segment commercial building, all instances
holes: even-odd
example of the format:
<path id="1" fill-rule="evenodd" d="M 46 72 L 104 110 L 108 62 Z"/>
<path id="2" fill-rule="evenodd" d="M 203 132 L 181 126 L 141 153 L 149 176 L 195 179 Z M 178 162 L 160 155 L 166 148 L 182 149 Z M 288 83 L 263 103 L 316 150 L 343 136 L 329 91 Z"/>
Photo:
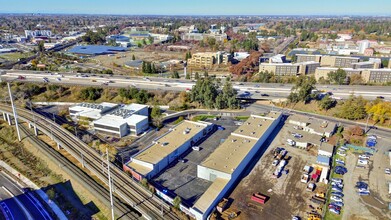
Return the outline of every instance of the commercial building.
<path id="1" fill-rule="evenodd" d="M 138 135 L 143 132 L 149 127 L 148 111 L 148 106 L 144 105 L 136 104 L 131 104 L 129 105 L 123 106 L 108 113 L 93 122 L 93 126 L 95 131 L 99 133 L 108 134 L 112 136 L 120 137 L 120 138 L 129 134 Z"/>
<path id="2" fill-rule="evenodd" d="M 359 49 L 358 53 L 363 54 L 364 54 L 366 49 L 370 47 L 370 41 L 366 40 L 363 40 L 358 42 L 359 48 Z"/>
<path id="3" fill-rule="evenodd" d="M 243 171 L 253 157 L 259 150 L 279 123 L 281 118 L 281 113 L 276 112 L 272 112 L 265 116 L 252 115 L 247 121 L 236 130 L 212 153 L 201 164 L 197 166 L 197 177 L 214 182 L 207 190 L 197 201 L 190 211 L 196 218 L 197 220 L 206 219 L 213 209 L 234 184 L 241 175 Z"/>
<path id="4" fill-rule="evenodd" d="M 165 42 L 170 40 L 173 39 L 173 36 L 165 34 L 150 34 L 151 37 L 153 37 L 155 42 Z"/>
<path id="5" fill-rule="evenodd" d="M 119 105 L 117 104 L 103 102 L 103 103 L 99 104 L 89 103 L 80 103 L 69 107 L 69 113 L 71 117 L 77 120 L 81 119 L 79 118 L 84 118 L 88 120 L 95 120 L 100 118 L 105 114 L 119 107 Z"/>
<path id="6" fill-rule="evenodd" d="M 114 41 L 115 43 L 120 45 L 122 47 L 129 47 L 131 46 L 130 39 L 131 38 L 121 35 L 113 35 L 106 37 L 107 44 L 108 43 L 111 41 Z"/>
<path id="7" fill-rule="evenodd" d="M 378 62 L 374 62 L 372 59 L 372 61 L 368 61 L 355 63 L 352 63 L 352 68 L 355 69 L 375 69 L 380 68 L 381 62 L 382 61 Z"/>
<path id="8" fill-rule="evenodd" d="M 132 157 L 130 161 L 124 166 L 124 170 L 130 172 L 134 178 L 140 180 L 144 178 L 150 179 L 164 169 L 171 163 L 177 160 L 186 151 L 209 133 L 213 128 L 213 124 L 204 122 L 194 122 L 185 120 L 160 137 L 154 140 L 152 144 Z"/>
<path id="9" fill-rule="evenodd" d="M 318 155 L 320 155 L 328 157 L 332 158 L 331 157 L 333 156 L 334 150 L 334 145 L 329 144 L 325 142 L 322 142 L 318 150 Z"/>
<path id="10" fill-rule="evenodd" d="M 286 56 L 282 54 L 278 54 L 269 58 L 269 63 L 287 63 Z"/>
<path id="11" fill-rule="evenodd" d="M 334 133 L 337 127 L 337 123 L 331 122 L 324 120 L 316 119 L 311 117 L 307 117 L 298 115 L 293 115 L 289 117 L 288 123 L 291 124 L 295 125 L 300 126 L 304 129 L 302 130 L 305 131 L 309 133 L 318 135 L 322 136 L 331 137 Z"/>
<path id="12" fill-rule="evenodd" d="M 326 79 L 328 79 L 328 74 L 334 72 L 336 72 L 339 68 L 331 67 L 320 67 L 316 69 L 315 74 L 315 78 L 317 81 L 321 78 Z M 347 76 L 352 76 L 350 75 L 356 74 L 361 75 L 362 71 L 362 69 L 345 68 L 341 68 L 343 70 L 346 72 Z"/>
<path id="13" fill-rule="evenodd" d="M 296 62 L 300 63 L 301 62 L 307 62 L 311 61 L 318 62 L 320 63 L 321 61 L 322 55 L 318 55 L 302 54 L 296 54 Z"/>
<path id="14" fill-rule="evenodd" d="M 389 59 L 388 66 L 389 69 L 391 69 L 391 59 Z"/>
<path id="15" fill-rule="evenodd" d="M 185 33 L 181 35 L 181 39 L 187 41 L 201 41 L 208 38 L 213 38 L 217 40 L 215 41 L 223 41 L 227 39 L 227 34 L 225 33 L 220 34 L 216 34 L 212 33 L 213 34 L 195 33 Z"/>
<path id="16" fill-rule="evenodd" d="M 332 56 L 323 56 L 321 59 L 321 64 L 319 64 L 323 67 L 326 66 L 342 68 L 350 68 L 352 65 L 352 63 L 358 63 L 360 59 L 361 58 L 355 57 L 350 57 Z"/>

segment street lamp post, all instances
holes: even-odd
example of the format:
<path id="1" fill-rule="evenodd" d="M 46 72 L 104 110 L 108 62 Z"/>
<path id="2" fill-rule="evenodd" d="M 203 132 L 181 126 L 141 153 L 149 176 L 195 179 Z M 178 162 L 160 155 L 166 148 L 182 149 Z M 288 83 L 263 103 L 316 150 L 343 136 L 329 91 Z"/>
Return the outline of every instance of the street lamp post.
<path id="1" fill-rule="evenodd" d="M 109 159 L 108 148 L 106 148 L 107 161 L 108 169 L 108 181 L 110 193 L 110 204 L 112 219 L 113 220 L 115 219 L 114 212 L 113 198 L 112 189 L 112 184 L 110 172 L 110 163 Z"/>
<path id="2" fill-rule="evenodd" d="M 15 106 L 13 100 L 13 99 L 11 91 L 10 84 L 9 81 L 7 84 L 10 98 L 13 112 L 14 116 L 15 124 L 17 132 L 19 142 L 21 141 L 21 137 L 18 124 L 18 120 Z"/>

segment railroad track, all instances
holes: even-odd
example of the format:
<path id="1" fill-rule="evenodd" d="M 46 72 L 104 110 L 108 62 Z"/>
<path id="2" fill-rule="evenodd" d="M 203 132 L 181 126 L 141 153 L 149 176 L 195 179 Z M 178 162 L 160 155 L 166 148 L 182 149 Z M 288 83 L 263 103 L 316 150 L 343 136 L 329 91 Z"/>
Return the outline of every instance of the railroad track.
<path id="1" fill-rule="evenodd" d="M 109 191 L 104 187 L 98 183 L 91 177 L 80 169 L 57 151 L 45 143 L 33 134 L 29 129 L 22 125 L 21 124 L 20 128 L 23 133 L 32 141 L 34 145 L 39 147 L 44 153 L 47 157 L 55 159 L 63 168 L 67 173 L 75 179 L 80 181 L 80 185 L 81 184 L 88 190 L 97 198 L 102 201 L 106 204 L 110 205 L 109 195 Z M 125 204 L 118 198 L 114 197 L 115 212 L 119 218 L 117 219 L 138 219 L 142 216 L 137 211 L 129 207 Z"/>
<path id="2" fill-rule="evenodd" d="M 25 109 L 17 108 L 19 118 L 36 125 L 38 129 L 44 131 L 55 139 L 57 143 L 58 143 L 74 157 L 80 161 L 83 161 L 84 166 L 97 176 L 101 181 L 108 185 L 108 181 L 105 174 L 102 170 L 101 164 L 103 158 L 99 154 L 84 143 L 79 139 L 71 134 L 70 132 L 59 126 L 52 121 L 38 114 L 33 113 Z M 146 219 L 181 219 L 170 210 L 170 206 L 155 196 L 146 189 L 137 183 L 129 176 L 119 168 L 111 164 L 111 168 L 114 192 L 132 207 L 141 213 Z M 6 112 L 11 115 L 12 110 L 10 105 L 0 104 L 0 111 Z"/>

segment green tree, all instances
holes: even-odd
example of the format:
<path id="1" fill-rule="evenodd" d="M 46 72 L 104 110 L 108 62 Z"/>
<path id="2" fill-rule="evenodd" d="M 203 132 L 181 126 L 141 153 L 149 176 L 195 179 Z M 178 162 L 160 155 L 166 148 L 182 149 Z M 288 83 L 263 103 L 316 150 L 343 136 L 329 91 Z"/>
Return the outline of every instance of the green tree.
<path id="1" fill-rule="evenodd" d="M 337 102 L 333 99 L 329 97 L 331 96 L 327 95 L 324 98 L 318 102 L 318 107 L 323 110 L 327 110 L 326 111 L 334 107 L 335 107 L 336 103 Z"/>
<path id="2" fill-rule="evenodd" d="M 339 117 L 346 119 L 353 120 L 357 120 L 362 119 L 366 117 L 366 109 L 365 109 L 367 102 L 361 95 L 357 97 L 353 95 L 352 94 L 349 98 L 340 105 L 337 112 L 336 111 L 336 116 Z"/>
<path id="3" fill-rule="evenodd" d="M 312 99 L 312 92 L 316 87 L 315 88 L 316 81 L 314 77 L 312 77 L 300 76 L 297 80 L 295 84 L 292 88 L 292 91 L 288 97 L 288 101 L 292 103 L 296 103 L 300 101 L 307 103 Z"/>
<path id="4" fill-rule="evenodd" d="M 174 208 L 175 208 L 179 210 L 180 208 L 181 202 L 182 202 L 180 197 L 178 196 L 176 196 L 173 201 L 173 204 Z"/>
<path id="5" fill-rule="evenodd" d="M 39 41 L 38 46 L 38 48 L 39 52 L 43 53 L 45 51 L 44 42 L 45 41 Z"/>
<path id="6" fill-rule="evenodd" d="M 152 118 L 156 118 L 161 117 L 162 114 L 160 109 L 159 106 L 155 106 L 157 105 L 153 106 L 152 110 L 151 111 L 151 116 Z"/>
<path id="7" fill-rule="evenodd" d="M 335 71 L 328 73 L 328 77 L 331 82 L 336 84 L 341 85 L 345 84 L 347 78 L 347 74 L 346 71 L 340 68 L 336 71 Z"/>
<path id="8" fill-rule="evenodd" d="M 148 102 L 149 97 L 149 93 L 145 90 L 140 90 L 136 96 L 137 103 L 144 104 Z"/>
<path id="9" fill-rule="evenodd" d="M 132 56 L 132 60 L 136 60 L 136 58 L 134 54 Z"/>
<path id="10" fill-rule="evenodd" d="M 197 72 L 196 72 L 194 78 L 196 80 L 197 80 L 201 77 L 199 77 L 199 73 Z"/>
<path id="11" fill-rule="evenodd" d="M 172 74 L 172 78 L 179 79 L 180 77 L 178 72 L 176 71 L 175 70 Z"/>

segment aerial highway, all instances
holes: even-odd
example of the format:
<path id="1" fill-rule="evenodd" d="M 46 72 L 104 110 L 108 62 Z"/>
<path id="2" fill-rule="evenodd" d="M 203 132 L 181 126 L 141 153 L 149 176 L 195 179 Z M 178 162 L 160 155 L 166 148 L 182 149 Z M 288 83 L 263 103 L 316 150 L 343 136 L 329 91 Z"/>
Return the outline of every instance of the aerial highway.
<path id="1" fill-rule="evenodd" d="M 2 72 L 1 81 L 9 81 L 16 80 L 22 82 L 51 83 L 68 85 L 99 86 L 125 88 L 133 87 L 142 89 L 155 90 L 178 91 L 190 91 L 195 82 L 194 80 L 176 79 L 153 77 L 131 77 L 115 75 L 92 74 L 70 73 L 62 73 L 35 71 L 14 70 L 0 70 Z M 331 92 L 336 99 L 347 99 L 351 94 L 360 95 L 367 99 L 373 100 L 380 96 L 386 100 L 391 100 L 391 86 L 374 86 L 352 85 L 317 85 L 317 89 L 322 92 Z M 241 93 L 245 92 L 249 93 L 248 97 L 255 99 L 271 99 L 287 97 L 291 91 L 293 84 L 257 83 L 233 82 L 233 87 Z"/>
<path id="2" fill-rule="evenodd" d="M 37 126 L 39 130 L 43 131 L 50 136 L 74 157 L 78 159 L 83 165 L 93 173 L 102 181 L 108 185 L 107 174 L 102 168 L 102 162 L 104 158 L 71 133 L 52 121 L 40 115 L 21 108 L 17 108 L 18 115 L 19 119 L 29 122 Z M 120 197 L 131 206 L 142 214 L 143 217 L 147 219 L 178 219 L 180 218 L 170 211 L 170 206 L 165 203 L 143 187 L 137 183 L 129 176 L 117 167 L 111 164 L 111 172 L 113 180 L 114 193 Z M 0 111 L 11 114 L 12 111 L 10 106 L 6 104 L 0 104 Z"/>
<path id="3" fill-rule="evenodd" d="M 35 198 L 32 192 L 24 192 L 22 188 L 17 184 L 15 180 L 1 172 L 0 175 L 0 181 L 1 185 L 0 190 L 0 205 L 4 215 L 8 219 L 12 220 L 23 219 L 33 220 L 34 219 L 51 220 L 53 219 L 43 207 L 41 203 Z"/>

